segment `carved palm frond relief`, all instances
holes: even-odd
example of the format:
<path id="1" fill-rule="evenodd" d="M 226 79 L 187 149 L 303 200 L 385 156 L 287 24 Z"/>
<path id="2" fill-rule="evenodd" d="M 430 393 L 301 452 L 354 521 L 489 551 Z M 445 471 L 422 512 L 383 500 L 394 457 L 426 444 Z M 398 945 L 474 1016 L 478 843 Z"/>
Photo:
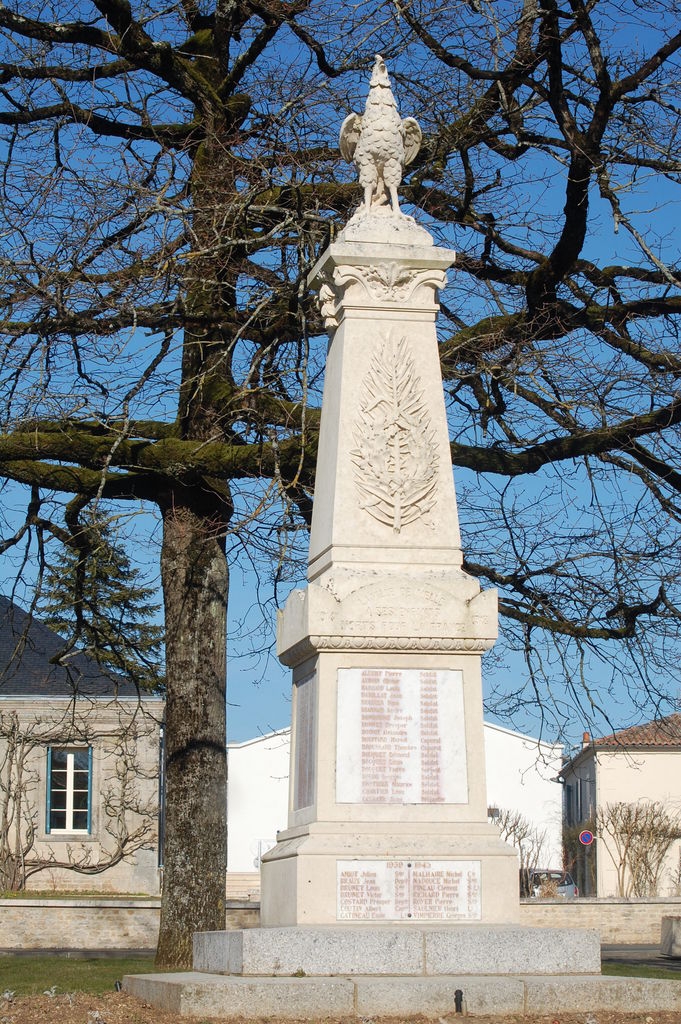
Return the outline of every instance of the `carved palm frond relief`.
<path id="1" fill-rule="evenodd" d="M 377 520 L 399 533 L 402 527 L 426 515 L 434 505 L 437 479 L 437 447 L 423 390 L 404 336 L 397 340 L 389 335 L 374 356 L 363 383 L 358 416 L 354 431 L 355 448 L 350 454 L 355 467 L 355 480 L 362 507 Z"/>

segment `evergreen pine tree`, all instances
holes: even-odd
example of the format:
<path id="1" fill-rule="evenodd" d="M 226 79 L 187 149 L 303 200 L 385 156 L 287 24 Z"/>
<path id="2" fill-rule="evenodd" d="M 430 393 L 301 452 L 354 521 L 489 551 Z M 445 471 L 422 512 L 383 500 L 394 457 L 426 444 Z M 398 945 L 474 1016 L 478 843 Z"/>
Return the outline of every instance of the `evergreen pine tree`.
<path id="1" fill-rule="evenodd" d="M 80 650 L 94 658 L 102 668 L 126 677 L 144 689 L 158 689 L 163 684 L 162 657 L 164 629 L 152 621 L 160 606 L 153 603 L 154 588 L 141 584 L 139 570 L 133 567 L 123 547 L 115 542 L 112 528 L 101 513 L 93 513 L 74 537 L 72 545 L 64 545 L 48 567 L 43 582 L 39 613 L 43 621 Z"/>

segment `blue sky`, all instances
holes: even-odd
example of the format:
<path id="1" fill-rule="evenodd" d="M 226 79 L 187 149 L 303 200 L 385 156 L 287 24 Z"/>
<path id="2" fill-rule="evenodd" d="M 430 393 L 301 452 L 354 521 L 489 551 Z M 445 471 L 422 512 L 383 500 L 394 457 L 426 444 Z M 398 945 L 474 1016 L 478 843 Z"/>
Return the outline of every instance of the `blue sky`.
<path id="1" fill-rule="evenodd" d="M 272 567 L 265 558 L 252 564 L 249 553 L 238 550 L 239 542 L 235 540 L 229 611 L 228 686 L 228 727 L 230 739 L 241 740 L 287 725 L 290 713 L 290 672 L 278 664 L 272 652 L 275 609 L 270 586 Z M 626 212 L 638 210 L 648 228 L 657 227 L 661 250 L 668 234 L 680 224 L 677 209 L 671 206 L 673 188 L 656 177 L 643 186 L 639 179 L 636 191 L 623 190 L 619 196 Z M 517 230 L 533 230 L 538 220 L 550 224 L 550 212 L 561 209 L 564 186 L 564 168 L 545 160 L 541 173 L 537 172 L 532 205 L 527 208 L 527 223 L 520 217 Z M 603 248 L 617 254 L 618 259 L 640 262 L 640 255 L 624 227 L 614 237 L 611 211 L 593 189 L 590 244 L 595 245 L 595 258 Z M 511 694 L 527 675 L 522 658 L 505 650 L 501 642 L 485 663 L 486 689 Z M 128 523 L 126 530 L 135 536 L 132 551 L 152 583 L 158 583 L 157 554 L 158 532 L 144 514 Z M 611 685 L 606 657 L 601 664 L 595 655 L 586 667 L 588 677 L 601 682 L 606 705 L 618 725 L 637 712 L 623 688 Z M 658 31 L 657 23 L 635 4 L 636 26 L 624 19 L 624 8 L 611 8 L 613 21 L 606 28 L 629 46 L 628 33 L 635 32 L 644 42 Z M 0 563 L 0 578 L 7 593 L 23 553 L 20 549 L 8 553 Z M 566 702 L 565 673 L 556 664 L 554 698 L 557 703 Z M 124 379 L 129 352 L 133 352 L 139 336 L 130 336 L 126 350 L 118 353 L 117 372 Z M 518 726 L 538 736 L 541 721 L 530 712 L 517 717 Z M 355 78 L 356 95 L 347 99 L 359 110 L 367 87 L 364 71 Z M 568 724 L 570 739 L 579 740 L 584 724 L 577 713 Z M 404 115 L 412 113 L 407 85 L 396 89 Z M 477 486 L 472 474 L 456 474 L 460 490 Z M 278 595 L 281 602 L 289 585 L 305 576 L 302 569 L 292 573 Z M 486 509 L 480 501 L 480 523 L 468 522 L 469 533 L 485 529 L 483 518 Z M 534 479 L 521 484 L 528 492 L 542 487 L 541 479 Z M 465 233 L 460 238 L 444 239 L 445 243 L 466 248 Z M 110 375 L 110 365 L 103 363 L 95 369 L 104 378 Z M 152 396 L 165 416 L 164 395 Z M 338 111 L 334 135 L 346 111 Z M 5 501 L 13 505 L 12 491 L 5 491 Z M 467 296 L 468 309 L 474 308 L 475 296 Z M 106 160 L 106 147 L 99 148 L 102 165 Z M 521 191 L 518 202 L 527 201 L 527 194 Z M 481 313 L 488 297 L 481 296 Z M 574 663 L 571 668 L 576 674 L 581 667 Z M 510 188 L 512 183 L 504 181 L 503 188 Z"/>

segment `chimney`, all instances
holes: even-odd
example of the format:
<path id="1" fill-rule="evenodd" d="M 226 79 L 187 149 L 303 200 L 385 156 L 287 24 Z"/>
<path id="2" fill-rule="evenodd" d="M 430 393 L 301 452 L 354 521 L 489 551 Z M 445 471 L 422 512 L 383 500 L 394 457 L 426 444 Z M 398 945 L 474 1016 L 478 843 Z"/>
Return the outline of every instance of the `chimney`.
<path id="1" fill-rule="evenodd" d="M 590 732 L 583 732 L 582 745 L 583 749 L 589 746 L 591 742 Z"/>

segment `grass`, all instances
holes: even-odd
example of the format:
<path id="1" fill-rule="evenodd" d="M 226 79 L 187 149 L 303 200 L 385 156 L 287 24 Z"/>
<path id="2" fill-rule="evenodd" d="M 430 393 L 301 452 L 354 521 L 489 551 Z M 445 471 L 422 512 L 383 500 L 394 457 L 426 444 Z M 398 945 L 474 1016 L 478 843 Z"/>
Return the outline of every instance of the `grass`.
<path id="1" fill-rule="evenodd" d="M 48 955 L 0 955 L 0 1000 L 5 989 L 12 991 L 17 995 L 38 995 L 56 986 L 56 994 L 77 991 L 92 994 L 99 994 L 114 990 L 115 982 L 126 974 L 155 973 L 152 956 L 138 956 L 107 958 L 103 957 L 83 958 L 52 954 Z M 681 982 L 681 972 L 661 967 L 611 962 L 605 962 L 602 966 L 602 973 L 608 976 L 654 978 Z"/>
<path id="2" fill-rule="evenodd" d="M 604 962 L 602 965 L 602 975 L 621 977 L 636 977 L 669 980 L 681 982 L 681 971 L 654 966 L 613 962 Z"/>
<path id="3" fill-rule="evenodd" d="M 29 956 L 0 955 L 0 1000 L 4 991 L 9 990 L 18 995 L 38 995 L 56 986 L 56 995 L 77 991 L 93 994 L 100 994 L 114 989 L 115 982 L 127 974 L 154 973 L 153 958 L 140 956 L 108 958 L 78 958 L 53 954 Z"/>

